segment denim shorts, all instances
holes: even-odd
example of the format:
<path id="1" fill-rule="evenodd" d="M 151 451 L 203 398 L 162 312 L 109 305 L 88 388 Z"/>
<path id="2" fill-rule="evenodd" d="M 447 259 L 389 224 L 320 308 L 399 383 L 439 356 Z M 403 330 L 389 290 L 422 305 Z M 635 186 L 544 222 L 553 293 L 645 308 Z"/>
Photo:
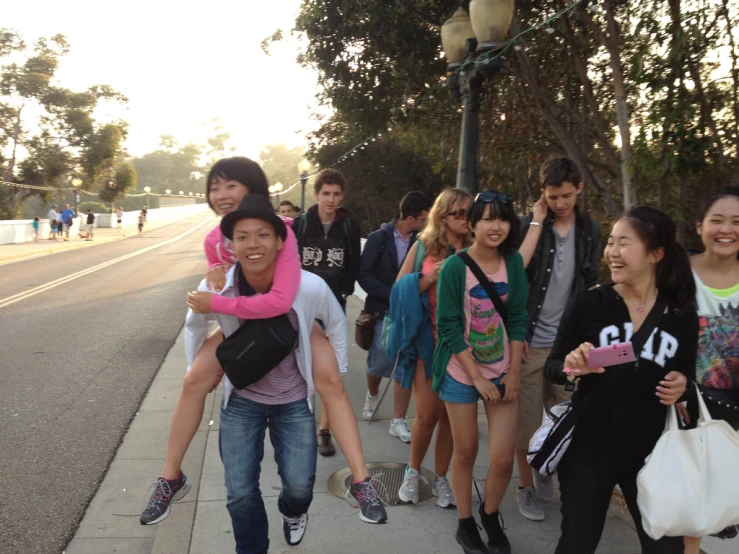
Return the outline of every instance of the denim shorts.
<path id="1" fill-rule="evenodd" d="M 481 397 L 475 386 L 463 384 L 451 377 L 450 373 L 445 373 L 439 391 L 440 399 L 447 402 L 463 404 L 476 403 Z M 500 384 L 506 373 L 499 377 L 489 380 L 495 385 Z"/>

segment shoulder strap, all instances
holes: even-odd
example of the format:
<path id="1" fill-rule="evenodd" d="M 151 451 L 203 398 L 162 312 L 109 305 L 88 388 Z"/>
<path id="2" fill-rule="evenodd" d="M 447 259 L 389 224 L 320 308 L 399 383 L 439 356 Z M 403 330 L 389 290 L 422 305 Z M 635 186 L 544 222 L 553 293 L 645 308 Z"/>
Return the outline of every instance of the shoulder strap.
<path id="1" fill-rule="evenodd" d="M 352 239 L 350 219 L 346 216 L 342 221 L 344 232 L 346 239 L 346 248 L 347 258 L 351 258 L 352 254 Z"/>
<path id="2" fill-rule="evenodd" d="M 418 239 L 416 240 L 417 246 L 417 250 L 414 258 L 413 271 L 415 273 L 421 271 L 426 255 L 426 250 L 425 245 L 422 240 Z"/>
<path id="3" fill-rule="evenodd" d="M 644 346 L 656 328 L 668 304 L 665 296 L 660 291 L 654 304 L 647 317 L 640 327 L 638 331 L 632 336 L 631 340 L 637 362 L 636 363 L 638 366 L 639 356 Z"/>
<path id="4" fill-rule="evenodd" d="M 296 234 L 298 238 L 302 238 L 305 234 L 307 227 L 307 213 L 304 213 L 299 216 L 298 221 L 298 229 Z"/>
<path id="5" fill-rule="evenodd" d="M 500 315 L 505 325 L 507 325 L 507 310 L 502 300 L 495 290 L 495 283 L 490 281 L 476 262 L 471 257 L 467 252 L 460 252 L 458 255 L 470 269 L 492 301 L 496 310 Z"/>

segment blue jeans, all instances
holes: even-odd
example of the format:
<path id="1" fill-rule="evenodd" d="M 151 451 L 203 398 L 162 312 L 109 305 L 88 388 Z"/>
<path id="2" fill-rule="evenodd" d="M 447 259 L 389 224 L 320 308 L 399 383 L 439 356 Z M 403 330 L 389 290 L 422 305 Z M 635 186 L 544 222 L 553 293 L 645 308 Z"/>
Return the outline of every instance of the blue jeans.
<path id="1" fill-rule="evenodd" d="M 384 377 L 389 378 L 393 371 L 394 361 L 389 358 L 382 346 L 383 318 L 376 320 L 373 342 L 368 352 L 367 361 L 368 373 L 375 377 L 379 378 Z M 394 378 L 397 381 L 402 381 L 403 373 L 398 366 Z"/>
<path id="2" fill-rule="evenodd" d="M 297 517 L 307 512 L 312 501 L 316 470 L 317 444 L 315 433 L 315 419 L 309 408 L 307 399 L 283 405 L 267 405 L 251 401 L 234 394 L 229 399 L 227 409 L 222 408 L 219 441 L 220 456 L 224 465 L 227 494 L 227 508 L 231 516 L 237 554 L 263 554 L 269 549 L 268 520 L 259 485 L 259 479 L 264 450 L 265 430 L 268 426 L 282 487 L 278 501 L 278 509 L 285 517 Z"/>

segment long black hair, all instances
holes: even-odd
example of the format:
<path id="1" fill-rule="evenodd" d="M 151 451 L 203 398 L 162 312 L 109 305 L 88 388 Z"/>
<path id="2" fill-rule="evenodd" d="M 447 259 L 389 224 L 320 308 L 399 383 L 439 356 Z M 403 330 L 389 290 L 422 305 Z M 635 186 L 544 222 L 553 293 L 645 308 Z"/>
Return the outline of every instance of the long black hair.
<path id="1" fill-rule="evenodd" d="M 675 307 L 682 313 L 692 308 L 696 293 L 696 287 L 691 267 L 685 249 L 676 241 L 676 228 L 674 223 L 668 215 L 657 209 L 649 207 L 635 207 L 628 211 L 623 218 L 629 222 L 645 245 L 648 252 L 654 252 L 661 248 L 664 252 L 662 259 L 656 264 L 656 287 L 677 303 Z"/>
<path id="2" fill-rule="evenodd" d="M 215 163 L 209 171 L 206 181 L 206 198 L 211 209 L 214 209 L 209 198 L 210 185 L 217 178 L 236 181 L 245 186 L 250 194 L 257 194 L 269 198 L 269 186 L 266 176 L 258 163 L 248 158 L 240 156 L 234 156 L 236 157 L 224 158 Z"/>
<path id="3" fill-rule="evenodd" d="M 513 204 L 513 200 L 507 195 L 494 190 L 488 190 L 480 193 L 476 196 L 474 201 L 469 205 L 467 214 L 469 227 L 473 230 L 477 223 L 483 218 L 486 206 L 490 205 L 491 217 L 506 221 L 510 223 L 510 229 L 508 235 L 498 248 L 501 254 L 505 257 L 510 255 L 517 251 L 520 240 L 520 221 Z M 487 201 L 486 198 L 491 198 L 493 201 Z"/>

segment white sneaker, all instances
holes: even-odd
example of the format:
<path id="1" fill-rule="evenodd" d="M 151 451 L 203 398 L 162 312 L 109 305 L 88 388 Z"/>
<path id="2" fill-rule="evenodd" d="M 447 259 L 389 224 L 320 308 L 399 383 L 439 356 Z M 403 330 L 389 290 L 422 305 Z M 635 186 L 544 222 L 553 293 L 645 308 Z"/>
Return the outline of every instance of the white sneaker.
<path id="1" fill-rule="evenodd" d="M 417 504 L 419 500 L 420 476 L 419 471 L 406 467 L 404 475 L 404 480 L 399 490 L 399 499 L 403 502 Z"/>
<path id="2" fill-rule="evenodd" d="M 411 439 L 411 432 L 406 420 L 403 418 L 399 419 L 393 419 L 390 425 L 389 430 L 390 435 L 397 437 L 405 443 L 410 443 Z"/>
<path id="3" fill-rule="evenodd" d="M 437 498 L 437 505 L 443 508 L 447 508 L 456 506 L 454 495 L 447 477 L 443 476 L 444 477 L 439 477 L 433 481 L 433 493 Z"/>
<path id="4" fill-rule="evenodd" d="M 363 409 L 363 419 L 369 422 L 377 406 L 379 399 L 379 395 L 375 396 L 371 396 L 369 392 L 367 392 L 365 401 Z"/>
<path id="5" fill-rule="evenodd" d="M 308 524 L 308 514 L 305 513 L 300 516 L 291 518 L 282 515 L 283 521 L 283 529 L 286 542 L 291 546 L 296 546 L 302 541 Z"/>

